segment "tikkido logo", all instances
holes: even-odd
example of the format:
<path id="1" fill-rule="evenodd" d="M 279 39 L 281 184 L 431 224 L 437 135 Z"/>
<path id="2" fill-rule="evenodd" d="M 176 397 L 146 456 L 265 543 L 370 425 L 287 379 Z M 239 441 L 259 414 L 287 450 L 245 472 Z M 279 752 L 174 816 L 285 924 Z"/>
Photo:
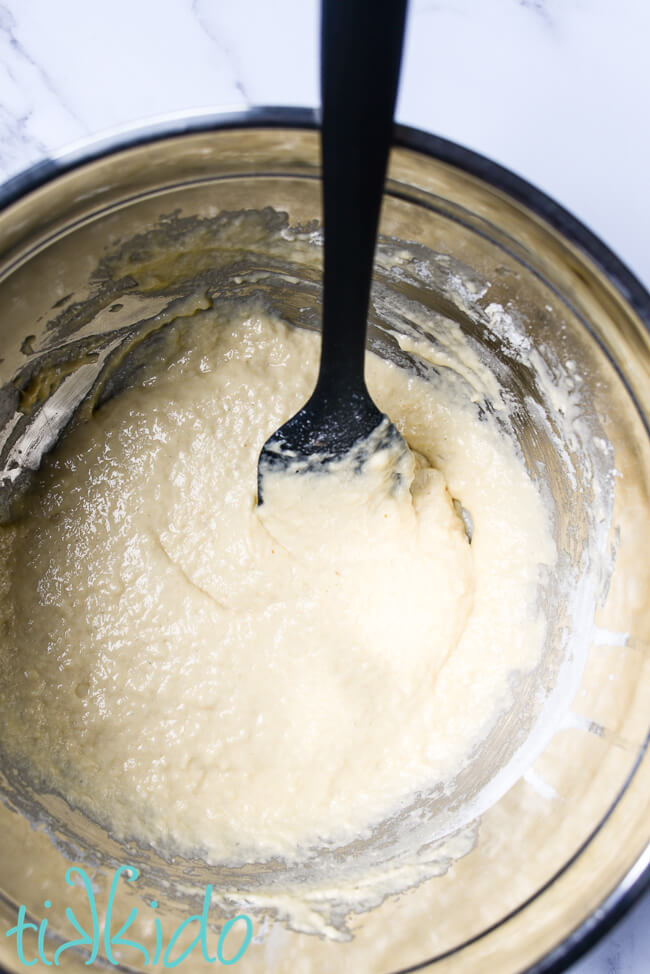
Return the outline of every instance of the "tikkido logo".
<path id="1" fill-rule="evenodd" d="M 100 963 L 106 961 L 115 966 L 125 962 L 125 956 L 115 957 L 114 948 L 128 948 L 141 954 L 140 964 L 146 966 L 158 964 L 161 960 L 164 968 L 175 968 L 199 947 L 204 961 L 209 964 L 233 965 L 244 956 L 252 940 L 253 925 L 249 915 L 240 914 L 227 921 L 220 931 L 216 945 L 216 953 L 213 957 L 208 950 L 208 914 L 214 888 L 209 884 L 205 889 L 202 912 L 191 916 L 181 922 L 164 948 L 162 925 L 159 917 L 154 915 L 155 947 L 152 953 L 140 942 L 125 937 L 139 915 L 138 909 L 132 908 L 126 920 L 114 934 L 113 917 L 114 902 L 121 876 L 130 883 L 138 879 L 139 871 L 134 867 L 125 865 L 118 868 L 113 876 L 107 901 L 104 922 L 100 924 L 95 896 L 90 879 L 82 867 L 70 867 L 65 874 L 65 882 L 72 887 L 84 887 L 90 914 L 90 929 L 86 931 L 70 907 L 66 907 L 65 916 L 79 936 L 62 944 L 54 952 L 51 960 L 47 959 L 45 939 L 48 922 L 47 917 L 37 924 L 28 920 L 26 906 L 20 905 L 16 925 L 6 932 L 6 937 L 16 937 L 16 951 L 19 962 L 28 968 L 35 965 L 38 959 L 45 966 L 59 966 L 61 957 L 67 950 L 75 949 L 90 952 L 85 964 L 89 966 L 95 962 L 103 945 L 104 957 L 100 957 Z M 199 925 L 193 940 L 177 955 L 173 956 L 179 941 L 192 924 Z M 238 942 L 243 932 L 243 938 L 237 950 L 228 956 L 227 941 Z M 149 907 L 154 910 L 159 906 L 156 900 L 150 900 Z M 49 910 L 52 905 L 50 900 L 44 900 L 44 907 Z"/>

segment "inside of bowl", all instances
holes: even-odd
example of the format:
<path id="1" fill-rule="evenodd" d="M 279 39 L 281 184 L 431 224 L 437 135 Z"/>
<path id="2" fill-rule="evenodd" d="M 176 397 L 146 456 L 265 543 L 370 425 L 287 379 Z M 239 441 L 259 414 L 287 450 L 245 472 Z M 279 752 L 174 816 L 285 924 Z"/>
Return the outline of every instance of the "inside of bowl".
<path id="1" fill-rule="evenodd" d="M 552 948 L 611 891 L 644 839 L 634 828 L 622 852 L 608 828 L 614 807 L 625 794 L 633 821 L 647 797 L 638 775 L 648 728 L 648 568 L 645 556 L 650 508 L 650 455 L 646 424 L 647 394 L 637 368 L 643 327 L 597 269 L 541 220 L 479 180 L 420 153 L 396 150 L 384 207 L 370 315 L 369 345 L 375 352 L 435 384 L 453 382 L 511 439 L 551 513 L 559 565 L 543 579 L 538 596 L 548 621 L 545 654 L 534 672 L 513 675 L 511 705 L 460 773 L 347 847 L 312 849 L 297 866 L 279 861 L 208 865 L 200 859 L 120 841 L 67 805 L 64 796 L 38 791 L 25 769 L 4 763 L 2 820 L 8 870 L 2 885 L 8 911 L 22 904 L 40 921 L 44 902 L 71 864 L 83 864 L 99 898 L 123 864 L 139 869 L 138 881 L 120 886 L 120 910 L 155 899 L 167 931 L 198 910 L 209 884 L 214 925 L 243 911 L 267 920 L 286 960 L 317 949 L 318 964 L 354 965 L 382 929 L 391 931 L 385 955 L 393 970 L 434 958 L 442 971 L 455 950 L 457 970 L 482 970 L 487 950 L 514 970 Z M 320 193 L 314 132 L 213 132 L 159 143 L 150 149 L 161 163 L 143 170 L 143 147 L 98 162 L 43 188 L 3 215 L 6 245 L 0 287 L 4 315 L 0 372 L 0 517 L 16 518 L 42 459 L 69 426 L 131 384 L 167 333 L 209 306 L 257 300 L 298 328 L 318 329 L 320 295 Z M 52 897 L 48 934 L 62 937 L 64 903 Z M 567 875 L 575 895 L 563 914 L 552 899 Z M 68 892 L 81 916 L 89 910 L 87 888 L 79 881 Z M 587 857 L 598 836 L 606 845 L 597 870 Z M 127 950 L 120 956 L 129 969 L 143 967 L 143 954 Z M 140 939 L 154 936 L 150 915 Z"/>

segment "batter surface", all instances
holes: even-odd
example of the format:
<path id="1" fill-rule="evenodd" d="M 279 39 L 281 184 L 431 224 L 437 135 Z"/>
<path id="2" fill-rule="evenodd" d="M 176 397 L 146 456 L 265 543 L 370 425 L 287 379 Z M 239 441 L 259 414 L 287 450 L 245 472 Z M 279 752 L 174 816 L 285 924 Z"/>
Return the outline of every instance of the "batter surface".
<path id="1" fill-rule="evenodd" d="M 368 385 L 378 405 L 397 424 L 414 452 L 406 489 L 391 494 L 380 462 L 361 478 L 297 478 L 256 508 L 257 461 L 262 443 L 307 400 L 316 378 L 319 340 L 314 333 L 292 329 L 258 310 L 233 319 L 207 311 L 193 319 L 191 341 L 172 343 L 142 382 L 100 408 L 50 456 L 23 518 L 2 530 L 0 728 L 5 748 L 37 776 L 120 837 L 135 836 L 161 849 L 197 850 L 210 861 L 241 862 L 276 856 L 299 858 L 306 848 L 340 843 L 364 834 L 419 793 L 452 778 L 509 703 L 511 673 L 533 667 L 541 652 L 546 624 L 536 604 L 540 566 L 553 564 L 555 553 L 543 504 L 510 444 L 476 410 L 374 355 L 368 355 Z M 454 499 L 470 511 L 474 526 L 471 545 Z"/>

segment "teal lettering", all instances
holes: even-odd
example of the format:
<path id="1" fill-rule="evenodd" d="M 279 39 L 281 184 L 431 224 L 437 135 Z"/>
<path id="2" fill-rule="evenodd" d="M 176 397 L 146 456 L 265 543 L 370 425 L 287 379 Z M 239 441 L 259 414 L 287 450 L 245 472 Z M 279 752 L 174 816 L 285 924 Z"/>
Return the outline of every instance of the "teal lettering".
<path id="1" fill-rule="evenodd" d="M 32 961 L 27 961 L 24 954 L 23 943 L 23 934 L 26 929 L 38 930 L 36 924 L 30 922 L 26 922 L 26 909 L 24 905 L 20 905 L 16 925 L 6 932 L 6 936 L 9 937 L 15 934 L 16 938 L 16 949 L 19 961 L 25 966 L 33 966 L 37 962 L 35 957 Z"/>
<path id="2" fill-rule="evenodd" d="M 221 931 L 217 946 L 217 956 L 220 963 L 224 965 L 231 965 L 237 962 L 244 955 L 250 944 L 253 932 L 253 925 L 251 919 L 245 914 L 239 914 L 227 922 Z M 230 930 L 238 920 L 243 920 L 247 926 L 246 935 L 242 944 L 236 954 L 228 960 L 223 957 L 223 946 Z"/>
<path id="3" fill-rule="evenodd" d="M 45 933 L 48 923 L 47 917 L 40 924 L 38 935 L 38 951 L 41 962 L 46 966 L 52 966 L 52 962 L 47 959 L 44 952 L 44 941 Z M 51 907 L 51 902 L 47 899 L 43 904 L 47 908 Z"/>
<path id="4" fill-rule="evenodd" d="M 154 917 L 154 924 L 156 935 L 156 947 L 154 957 L 152 962 L 155 966 L 159 962 L 162 951 L 162 927 L 159 917 Z M 153 909 L 157 908 L 158 904 L 156 900 L 152 900 L 150 905 Z"/>
<path id="5" fill-rule="evenodd" d="M 232 965 L 242 958 L 252 941 L 253 925 L 249 915 L 240 914 L 226 922 L 219 934 L 216 957 L 211 956 L 208 951 L 208 918 L 213 892 L 212 884 L 205 887 L 201 913 L 192 916 L 181 922 L 163 953 L 163 931 L 160 917 L 154 916 L 155 949 L 152 964 L 159 964 L 161 957 L 164 968 L 176 968 L 199 944 L 203 959 L 207 964 L 219 963 L 226 966 Z M 86 931 L 71 908 L 66 908 L 64 915 L 79 936 L 60 945 L 55 952 L 52 961 L 45 956 L 45 940 L 49 921 L 45 916 L 38 925 L 28 920 L 25 905 L 19 907 L 16 925 L 6 932 L 7 937 L 15 936 L 18 960 L 25 967 L 35 966 L 39 959 L 44 966 L 59 966 L 61 955 L 70 948 L 88 948 L 88 955 L 84 965 L 92 965 L 98 957 L 101 933 L 94 892 L 89 878 L 83 868 L 75 866 L 65 872 L 65 881 L 70 887 L 78 886 L 80 880 L 86 894 L 91 917 L 92 932 Z M 116 934 L 111 933 L 112 914 L 120 877 L 124 874 L 128 882 L 134 882 L 140 875 L 135 867 L 124 865 L 117 869 L 112 879 L 108 897 L 104 926 L 103 941 L 107 961 L 116 967 L 119 963 L 112 952 L 115 946 L 131 947 L 142 954 L 145 967 L 150 963 L 149 952 L 142 943 L 124 937 L 138 915 L 138 909 L 132 908 L 127 919 Z M 243 942 L 235 954 L 228 959 L 224 955 L 226 940 L 234 925 L 240 920 L 244 922 L 246 930 Z M 38 958 L 28 960 L 25 955 L 24 934 L 28 929 L 37 933 Z M 173 950 L 189 926 L 198 922 L 198 929 L 190 944 L 173 960 Z M 150 907 L 155 910 L 159 906 L 156 900 L 150 900 Z M 52 904 L 45 899 L 44 906 L 48 910 Z"/>
<path id="6" fill-rule="evenodd" d="M 131 925 L 138 914 L 136 907 L 131 910 L 127 919 L 115 936 L 111 936 L 111 925 L 113 905 L 120 877 L 126 873 L 126 881 L 133 882 L 138 878 L 139 872 L 136 868 L 124 865 L 118 868 L 113 876 L 107 904 L 104 932 L 104 943 L 107 960 L 115 966 L 119 963 L 115 958 L 112 950 L 113 946 L 129 946 L 139 951 L 143 954 L 145 966 L 149 964 L 149 954 L 145 947 L 138 942 L 133 940 L 123 939 L 123 935 Z"/>
<path id="7" fill-rule="evenodd" d="M 212 885 L 208 885 L 205 890 L 202 913 L 198 915 L 194 915 L 183 921 L 173 935 L 166 949 L 163 960 L 163 966 L 170 968 L 178 966 L 192 951 L 196 945 L 200 943 L 203 957 L 207 963 L 213 963 L 217 959 L 209 955 L 207 949 L 207 918 L 213 889 Z M 195 921 L 199 921 L 199 931 L 191 943 L 175 961 L 170 960 L 171 953 L 178 940 L 187 927 Z"/>
<path id="8" fill-rule="evenodd" d="M 68 949 L 75 947 L 92 947 L 92 951 L 84 964 L 91 965 L 95 961 L 99 948 L 100 929 L 94 893 L 89 877 L 81 867 L 70 867 L 65 874 L 65 880 L 68 885 L 74 887 L 76 884 L 74 878 L 75 873 L 79 876 L 85 889 L 90 909 L 93 931 L 92 937 L 83 929 L 72 910 L 68 907 L 65 911 L 65 915 L 77 932 L 81 935 L 81 939 L 68 941 L 60 946 L 54 954 L 54 964 L 58 967 L 60 955 Z"/>

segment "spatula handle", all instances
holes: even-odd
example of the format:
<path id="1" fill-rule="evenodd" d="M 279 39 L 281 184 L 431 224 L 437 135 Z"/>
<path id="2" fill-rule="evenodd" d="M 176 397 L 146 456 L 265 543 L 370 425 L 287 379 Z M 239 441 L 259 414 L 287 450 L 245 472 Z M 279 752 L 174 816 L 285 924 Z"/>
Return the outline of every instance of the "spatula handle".
<path id="1" fill-rule="evenodd" d="M 377 229 L 392 133 L 405 24 L 406 0 L 322 0 L 321 51 L 323 201 L 325 241 L 324 272 L 323 342 L 321 357 L 321 376 L 333 369 L 349 375 L 350 384 L 363 379 L 367 315 Z"/>

